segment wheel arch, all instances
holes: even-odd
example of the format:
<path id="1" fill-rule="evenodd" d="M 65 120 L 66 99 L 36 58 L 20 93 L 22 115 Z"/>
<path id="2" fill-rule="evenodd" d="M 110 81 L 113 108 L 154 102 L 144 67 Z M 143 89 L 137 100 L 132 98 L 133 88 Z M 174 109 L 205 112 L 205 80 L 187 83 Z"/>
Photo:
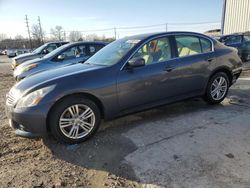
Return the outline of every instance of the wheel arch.
<path id="1" fill-rule="evenodd" d="M 232 71 L 227 67 L 225 66 L 221 66 L 223 67 L 219 67 L 214 70 L 209 77 L 207 84 L 208 84 L 209 81 L 216 73 L 221 72 L 225 73 L 228 77 L 230 84 L 229 82 L 230 87 L 232 85 L 233 77 Z"/>
<path id="2" fill-rule="evenodd" d="M 105 117 L 105 113 L 104 106 L 100 99 L 94 95 L 86 92 L 79 92 L 75 93 L 67 94 L 59 98 L 50 108 L 47 114 L 46 121 L 46 127 L 48 131 L 50 131 L 49 120 L 51 113 L 51 112 L 56 106 L 58 104 L 62 101 L 67 98 L 74 97 L 84 97 L 94 102 L 100 110 L 101 116 L 101 118 L 104 118 Z"/>

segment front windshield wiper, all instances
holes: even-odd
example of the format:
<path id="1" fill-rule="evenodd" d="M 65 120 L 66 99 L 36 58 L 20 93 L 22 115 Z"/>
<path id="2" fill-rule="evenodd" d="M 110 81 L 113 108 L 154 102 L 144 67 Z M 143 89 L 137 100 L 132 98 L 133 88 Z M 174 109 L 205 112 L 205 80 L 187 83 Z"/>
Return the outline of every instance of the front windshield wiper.
<path id="1" fill-rule="evenodd" d="M 86 62 L 82 61 L 81 62 L 82 63 L 87 64 L 91 64 L 89 65 L 93 64 L 89 62 L 84 61 Z"/>

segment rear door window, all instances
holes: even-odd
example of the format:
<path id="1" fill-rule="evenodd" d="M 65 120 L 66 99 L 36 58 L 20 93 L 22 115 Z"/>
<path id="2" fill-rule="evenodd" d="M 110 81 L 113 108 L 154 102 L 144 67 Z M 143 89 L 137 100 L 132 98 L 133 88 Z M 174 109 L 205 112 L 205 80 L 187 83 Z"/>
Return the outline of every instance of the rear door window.
<path id="1" fill-rule="evenodd" d="M 176 36 L 175 39 L 176 39 L 178 54 L 179 57 L 183 57 L 193 55 L 202 53 L 202 51 L 199 38 L 198 37 L 190 36 Z"/>
<path id="2" fill-rule="evenodd" d="M 213 51 L 212 50 L 212 45 L 210 41 L 206 39 L 200 38 L 200 40 L 203 54 L 204 53 Z"/>
<path id="3" fill-rule="evenodd" d="M 77 45 L 76 53 L 76 57 L 81 57 L 79 56 L 83 57 L 87 55 L 87 50 L 86 45 L 79 45 L 78 47 Z"/>

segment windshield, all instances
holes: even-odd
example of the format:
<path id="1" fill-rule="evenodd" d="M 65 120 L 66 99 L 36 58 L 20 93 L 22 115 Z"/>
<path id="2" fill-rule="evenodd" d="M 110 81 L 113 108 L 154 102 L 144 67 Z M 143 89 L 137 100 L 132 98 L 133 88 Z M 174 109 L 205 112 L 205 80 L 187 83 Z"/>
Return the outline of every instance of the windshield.
<path id="1" fill-rule="evenodd" d="M 37 48 L 33 51 L 32 52 L 32 53 L 36 53 L 34 54 L 39 53 L 48 45 L 46 44 L 43 45 Z"/>
<path id="2" fill-rule="evenodd" d="M 63 49 L 67 48 L 70 44 L 66 44 L 68 45 L 63 45 L 58 48 L 57 48 L 43 57 L 44 58 L 50 58 L 57 54 L 59 52 Z"/>
<path id="3" fill-rule="evenodd" d="M 103 48 L 88 60 L 85 62 L 88 64 L 93 64 L 97 65 L 110 66 L 115 64 L 125 56 L 129 51 L 131 49 L 139 42 L 141 41 L 139 40 L 131 40 L 124 38 L 126 39 L 120 39 L 115 41 Z"/>

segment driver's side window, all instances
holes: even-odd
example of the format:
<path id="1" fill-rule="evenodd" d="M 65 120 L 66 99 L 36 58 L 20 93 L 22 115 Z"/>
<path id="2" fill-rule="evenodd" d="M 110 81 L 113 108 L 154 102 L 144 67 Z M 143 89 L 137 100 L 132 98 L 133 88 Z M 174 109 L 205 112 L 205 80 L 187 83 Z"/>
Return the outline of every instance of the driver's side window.
<path id="1" fill-rule="evenodd" d="M 145 60 L 145 64 L 147 65 L 160 62 L 166 61 L 170 59 L 171 57 L 171 50 L 169 40 L 167 37 L 163 37 L 165 38 L 161 38 L 153 40 L 152 40 L 141 47 L 136 53 L 133 57 L 134 58 L 142 58 Z"/>
<path id="2" fill-rule="evenodd" d="M 46 53 L 50 53 L 51 52 L 57 48 L 56 44 L 49 44 L 46 49 Z"/>
<path id="3" fill-rule="evenodd" d="M 78 49 L 77 51 L 76 47 L 72 47 L 68 49 L 61 54 L 59 55 L 62 55 L 64 58 L 64 60 L 67 60 L 75 58 L 78 54 Z"/>

